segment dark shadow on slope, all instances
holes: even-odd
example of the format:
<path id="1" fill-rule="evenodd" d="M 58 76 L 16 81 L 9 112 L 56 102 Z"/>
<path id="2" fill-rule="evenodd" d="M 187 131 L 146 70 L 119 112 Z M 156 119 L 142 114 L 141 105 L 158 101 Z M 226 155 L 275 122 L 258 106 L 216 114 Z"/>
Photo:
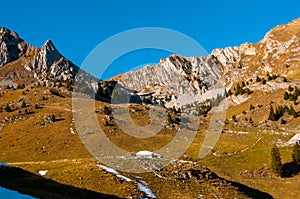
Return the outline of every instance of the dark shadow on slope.
<path id="1" fill-rule="evenodd" d="M 119 199 L 119 197 L 103 194 L 85 189 L 77 188 L 69 185 L 61 184 L 57 182 L 50 179 L 47 179 L 19 168 L 8 166 L 9 167 L 0 166 L 0 186 L 7 189 L 18 191 L 19 193 L 29 195 L 36 198 L 47 199 L 67 198 L 72 199 L 94 199 L 99 198 Z"/>
<path id="2" fill-rule="evenodd" d="M 260 191 L 256 189 L 254 189 L 243 184 L 227 180 L 229 182 L 234 186 L 238 188 L 239 191 L 243 193 L 250 198 L 255 199 L 272 199 L 275 198 L 271 195 L 265 192 Z"/>
<path id="3" fill-rule="evenodd" d="M 292 162 L 287 162 L 289 163 L 284 163 L 282 169 L 282 176 L 283 178 L 287 178 L 292 177 L 298 174 L 299 172 L 299 167 L 296 163 Z"/>

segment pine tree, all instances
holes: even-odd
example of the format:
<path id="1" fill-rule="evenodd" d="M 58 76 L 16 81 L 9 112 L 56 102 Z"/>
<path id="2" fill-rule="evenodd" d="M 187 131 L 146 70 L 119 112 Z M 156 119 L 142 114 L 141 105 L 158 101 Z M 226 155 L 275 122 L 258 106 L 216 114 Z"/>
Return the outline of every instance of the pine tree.
<path id="1" fill-rule="evenodd" d="M 59 82 L 58 88 L 61 88 L 63 86 L 62 83 L 62 79 L 60 79 Z"/>
<path id="2" fill-rule="evenodd" d="M 25 108 L 26 106 L 26 104 L 24 100 L 21 105 L 21 108 Z"/>
<path id="3" fill-rule="evenodd" d="M 273 107 L 272 106 L 271 104 L 270 109 L 268 120 L 275 121 L 276 119 L 276 118 Z"/>
<path id="4" fill-rule="evenodd" d="M 52 113 L 49 117 L 51 122 L 55 122 L 56 120 L 56 116 L 53 114 Z"/>
<path id="5" fill-rule="evenodd" d="M 286 124 L 288 122 L 286 121 L 287 120 L 281 119 L 280 123 L 282 124 Z"/>
<path id="6" fill-rule="evenodd" d="M 236 119 L 236 115 L 233 115 L 232 118 L 233 121 L 238 122 L 237 117 Z"/>
<path id="7" fill-rule="evenodd" d="M 242 83 L 241 87 L 245 87 L 246 85 L 244 81 L 242 81 Z"/>
<path id="8" fill-rule="evenodd" d="M 293 146 L 293 155 L 292 153 L 293 162 L 299 166 L 300 166 L 300 145 L 298 143 L 294 143 L 296 144 Z"/>
<path id="9" fill-rule="evenodd" d="M 300 95 L 300 92 L 298 88 L 296 86 L 294 90 L 294 96 L 295 94 L 296 98 Z"/>
<path id="10" fill-rule="evenodd" d="M 277 176 L 281 176 L 282 174 L 282 165 L 279 149 L 274 145 L 271 152 L 271 168 L 272 172 L 276 174 Z"/>
<path id="11" fill-rule="evenodd" d="M 249 109 L 250 111 L 255 109 L 255 108 L 251 103 Z"/>
<path id="12" fill-rule="evenodd" d="M 288 100 L 290 97 L 288 93 L 289 92 L 284 92 L 284 100 Z"/>
<path id="13" fill-rule="evenodd" d="M 267 77 L 268 81 L 271 81 L 272 79 L 272 78 L 268 72 Z"/>
<path id="14" fill-rule="evenodd" d="M 11 112 L 12 110 L 8 104 L 5 106 L 5 111 L 7 112 Z"/>
<path id="15" fill-rule="evenodd" d="M 239 95 L 240 94 L 244 94 L 245 92 L 243 88 L 243 86 L 242 86 L 238 83 L 235 89 L 235 96 Z"/>
<path id="16" fill-rule="evenodd" d="M 256 82 L 260 82 L 261 80 L 261 79 L 258 75 L 256 78 Z"/>

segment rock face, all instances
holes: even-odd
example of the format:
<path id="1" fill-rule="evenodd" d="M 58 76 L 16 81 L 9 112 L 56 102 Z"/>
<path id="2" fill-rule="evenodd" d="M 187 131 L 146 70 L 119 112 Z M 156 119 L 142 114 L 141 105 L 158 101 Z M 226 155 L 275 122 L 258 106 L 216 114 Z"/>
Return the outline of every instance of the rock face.
<path id="1" fill-rule="evenodd" d="M 25 53 L 27 49 L 27 44 L 21 39 L 19 37 L 17 33 L 13 31 L 11 31 L 6 28 L 0 27 L 0 67 L 4 66 L 4 65 L 17 59 Z"/>
<path id="2" fill-rule="evenodd" d="M 47 40 L 45 44 L 40 49 L 24 42 L 18 35 L 17 33 L 6 28 L 2 27 L 0 30 L 0 67 L 7 65 L 9 63 L 11 63 L 12 70 L 18 70 L 9 76 L 10 77 L 14 74 L 18 74 L 25 70 L 26 72 L 22 72 L 22 77 L 26 73 L 28 77 L 33 77 L 37 80 L 44 85 L 49 85 L 53 84 L 57 80 L 67 80 L 74 79 L 77 72 L 78 72 L 79 68 L 67 59 L 61 55 L 54 45 L 51 40 Z M 9 75 L 2 75 L 2 78 L 5 78 Z"/>
<path id="3" fill-rule="evenodd" d="M 44 44 L 35 58 L 29 62 L 26 66 L 27 69 L 32 71 L 34 73 L 34 77 L 38 79 L 39 80 L 58 80 L 63 79 L 61 80 L 73 79 L 78 70 L 78 67 L 76 66 L 71 62 L 62 56 L 58 51 L 53 44 L 51 40 L 47 40 L 45 44 Z"/>
<path id="4" fill-rule="evenodd" d="M 285 75 L 287 77 L 300 78 L 296 75 L 300 73 L 300 68 L 298 67 L 300 63 L 300 18 L 286 25 L 277 26 L 269 32 L 266 35 L 261 41 L 255 44 L 245 43 L 238 47 L 227 47 L 223 49 L 215 49 L 206 57 L 189 57 L 187 58 L 174 55 L 160 61 L 160 63 L 154 66 L 147 66 L 137 71 L 126 73 L 118 77 L 118 83 L 127 88 L 136 90 L 140 92 L 148 92 L 155 91 L 157 95 L 164 95 L 167 93 L 175 93 L 200 94 L 205 91 L 207 86 L 209 87 L 222 79 L 221 83 L 223 83 L 225 88 L 230 88 L 233 82 L 246 81 L 252 82 L 257 76 L 266 77 L 268 73 L 273 74 Z"/>
<path id="5" fill-rule="evenodd" d="M 132 90 L 136 90 L 144 93 L 149 92 L 155 91 L 157 95 L 163 96 L 167 94 L 187 94 L 191 95 L 202 94 L 206 90 L 208 86 L 215 84 L 216 80 L 220 79 L 220 75 L 223 69 L 220 65 L 216 64 L 214 60 L 209 57 L 190 57 L 186 58 L 176 55 L 171 55 L 170 57 L 161 60 L 160 63 L 155 66 L 146 66 L 140 70 L 132 72 L 126 73 L 118 79 L 118 83 L 124 87 Z"/>

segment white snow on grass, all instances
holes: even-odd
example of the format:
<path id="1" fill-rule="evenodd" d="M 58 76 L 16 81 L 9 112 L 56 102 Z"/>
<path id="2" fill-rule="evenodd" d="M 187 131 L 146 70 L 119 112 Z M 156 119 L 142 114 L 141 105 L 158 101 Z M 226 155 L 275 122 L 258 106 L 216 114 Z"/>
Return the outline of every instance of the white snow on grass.
<path id="1" fill-rule="evenodd" d="M 114 174 L 115 175 L 119 178 L 124 180 L 124 181 L 128 182 L 132 181 L 131 179 L 127 177 L 122 175 L 117 171 L 116 170 L 109 167 L 102 165 L 98 164 L 96 165 L 100 167 L 100 168 L 104 170 L 108 173 Z"/>
<path id="2" fill-rule="evenodd" d="M 103 165 L 97 164 L 97 166 L 98 166 L 102 169 L 109 173 L 116 175 L 119 175 L 119 171 L 118 173 L 116 170 L 109 167 Z"/>
<path id="3" fill-rule="evenodd" d="M 42 170 L 38 171 L 39 174 L 43 176 L 47 174 L 48 170 Z"/>
<path id="4" fill-rule="evenodd" d="M 119 174 L 117 175 L 116 176 L 122 179 L 127 182 L 129 182 L 133 181 L 129 178 Z"/>
<path id="5" fill-rule="evenodd" d="M 156 197 L 152 191 L 149 187 L 148 185 L 145 185 L 141 183 L 137 183 L 138 187 L 139 190 L 145 193 L 146 196 L 152 198 L 156 198 Z"/>
<path id="6" fill-rule="evenodd" d="M 134 182 L 137 186 L 140 191 L 144 192 L 144 194 L 148 197 L 152 198 L 156 198 L 156 197 L 145 181 L 141 180 L 140 177 L 136 176 L 136 179 L 140 179 L 138 181 L 133 180 L 127 177 L 120 174 L 119 172 L 112 168 L 99 164 L 97 164 L 98 167 L 104 170 L 108 173 L 113 174 L 117 177 L 127 182 Z"/>

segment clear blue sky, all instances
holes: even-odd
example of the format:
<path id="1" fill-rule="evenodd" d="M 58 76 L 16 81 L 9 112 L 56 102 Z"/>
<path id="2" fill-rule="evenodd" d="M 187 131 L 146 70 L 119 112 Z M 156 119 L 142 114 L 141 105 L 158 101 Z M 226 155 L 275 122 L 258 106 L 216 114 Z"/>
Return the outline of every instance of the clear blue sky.
<path id="1" fill-rule="evenodd" d="M 87 0 L 81 1 L 54 0 L 48 1 L 1 1 L 0 25 L 17 31 L 21 37 L 29 43 L 40 47 L 47 39 L 51 39 L 62 54 L 79 66 L 87 55 L 97 44 L 111 36 L 118 33 L 129 29 L 148 26 L 169 28 L 186 34 L 197 41 L 209 52 L 215 48 L 238 45 L 247 41 L 253 43 L 259 41 L 269 29 L 279 24 L 287 23 L 292 20 L 300 17 L 300 4 L 298 0 L 291 1 L 287 0 L 283 1 L 264 1 L 260 0 L 246 1 L 223 1 L 219 0 L 205 1 L 198 0 L 192 1 L 174 1 L 151 0 L 146 1 L 142 0 L 136 1 L 112 0 L 106 1 L 102 0 L 94 1 Z M 158 62 L 160 57 L 168 56 L 168 52 L 152 53 L 152 55 L 146 57 L 144 52 L 118 62 L 119 68 L 110 72 L 107 77 L 127 70 L 129 64 L 138 65 L 144 62 Z"/>

